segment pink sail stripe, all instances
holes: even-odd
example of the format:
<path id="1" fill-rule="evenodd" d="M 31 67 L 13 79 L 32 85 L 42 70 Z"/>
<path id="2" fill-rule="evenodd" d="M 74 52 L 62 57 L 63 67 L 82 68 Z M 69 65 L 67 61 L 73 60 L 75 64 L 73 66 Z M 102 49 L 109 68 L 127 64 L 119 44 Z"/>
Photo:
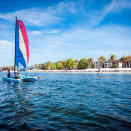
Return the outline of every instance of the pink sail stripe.
<path id="1" fill-rule="evenodd" d="M 26 31 L 24 24 L 20 19 L 19 22 L 19 26 L 21 30 L 21 31 L 24 41 L 26 49 L 27 59 L 27 63 L 28 65 L 29 57 L 29 46 L 28 39 Z"/>

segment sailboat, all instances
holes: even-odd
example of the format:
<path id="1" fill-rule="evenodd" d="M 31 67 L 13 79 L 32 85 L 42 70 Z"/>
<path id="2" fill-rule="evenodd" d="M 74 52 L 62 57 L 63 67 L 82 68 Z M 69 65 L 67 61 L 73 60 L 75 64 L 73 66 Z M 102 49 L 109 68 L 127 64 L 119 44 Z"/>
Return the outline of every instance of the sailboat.
<path id="1" fill-rule="evenodd" d="M 15 73 L 16 75 L 16 71 L 18 71 L 21 67 L 26 70 L 27 67 L 29 62 L 29 44 L 28 37 L 26 31 L 26 29 L 24 25 L 23 21 L 17 19 L 17 16 L 16 18 L 15 33 L 15 51 L 14 66 L 14 76 L 9 77 L 5 76 L 4 75 L 3 80 L 17 82 L 21 82 L 21 81 L 25 82 L 30 81 L 35 81 L 39 79 L 40 78 L 35 76 L 31 76 L 19 75 L 16 79 Z"/>

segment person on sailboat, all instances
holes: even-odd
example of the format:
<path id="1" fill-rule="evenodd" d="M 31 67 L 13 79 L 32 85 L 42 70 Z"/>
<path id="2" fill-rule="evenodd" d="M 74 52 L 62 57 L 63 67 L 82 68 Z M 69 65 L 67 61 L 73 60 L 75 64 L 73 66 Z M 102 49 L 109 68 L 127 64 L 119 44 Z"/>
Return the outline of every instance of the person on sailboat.
<path id="1" fill-rule="evenodd" d="M 15 71 L 15 79 L 19 79 L 20 74 L 20 70 L 19 69 L 16 73 Z"/>
<path id="2" fill-rule="evenodd" d="M 18 76 L 20 76 L 20 68 L 17 73 Z"/>
<path id="3" fill-rule="evenodd" d="M 10 73 L 10 69 L 7 69 L 8 73 L 7 72 L 7 77 L 10 78 L 11 74 Z"/>

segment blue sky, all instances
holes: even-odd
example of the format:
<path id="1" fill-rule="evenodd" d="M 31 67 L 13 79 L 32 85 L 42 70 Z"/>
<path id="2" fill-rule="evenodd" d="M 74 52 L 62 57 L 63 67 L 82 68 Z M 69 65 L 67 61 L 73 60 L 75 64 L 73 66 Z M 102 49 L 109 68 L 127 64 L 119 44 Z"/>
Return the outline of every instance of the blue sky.
<path id="1" fill-rule="evenodd" d="M 119 58 L 124 55 L 131 55 L 131 0 L 24 0 L 20 1 L 16 0 L 0 0 L 0 66 L 9 65 L 13 65 L 14 59 L 14 45 L 15 37 L 14 39 L 15 19 L 16 16 L 23 21 L 26 27 L 29 40 L 30 52 L 30 56 L 29 65 L 37 63 L 43 63 L 47 61 L 53 61 L 64 60 L 70 58 L 76 59 L 92 57 L 97 60 L 99 56 L 104 55 L 107 59 L 112 54 L 116 54 L 117 58 Z"/>

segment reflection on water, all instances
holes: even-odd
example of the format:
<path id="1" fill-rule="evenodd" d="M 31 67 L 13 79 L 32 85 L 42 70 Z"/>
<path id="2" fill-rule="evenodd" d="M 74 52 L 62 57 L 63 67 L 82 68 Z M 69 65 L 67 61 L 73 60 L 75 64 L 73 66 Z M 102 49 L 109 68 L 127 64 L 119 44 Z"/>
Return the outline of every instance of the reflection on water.
<path id="1" fill-rule="evenodd" d="M 11 83 L 0 81 L 0 130 L 4 129 L 21 130 L 19 129 L 27 130 L 31 129 L 56 130 L 64 129 L 75 130 L 122 130 L 130 130 L 131 126 L 131 119 L 130 115 L 131 111 L 131 103 L 130 99 L 131 93 L 131 75 L 117 74 L 79 74 L 57 73 L 39 73 L 38 76 L 40 76 L 40 81 L 31 83 Z M 3 73 L 0 73 L 0 79 L 3 75 Z M 32 72 L 30 75 L 34 75 Z"/>
<path id="2" fill-rule="evenodd" d="M 33 112 L 32 110 L 34 107 L 30 100 L 31 97 L 30 96 L 28 100 L 26 97 L 26 94 L 29 93 L 27 89 L 22 87 L 23 86 L 19 83 L 14 83 L 4 82 L 3 85 L 3 87 L 7 88 L 6 92 L 5 93 L 2 97 L 3 97 L 3 101 L 1 101 L 3 105 L 2 104 L 3 110 L 4 118 L 2 122 L 3 124 L 7 123 L 7 125 L 9 125 L 13 127 L 18 127 L 22 125 L 25 125 L 27 118 L 26 119 L 25 115 L 31 117 L 33 117 Z M 6 97 L 5 95 L 6 93 Z M 1 104 L 0 106 L 1 108 Z"/>

